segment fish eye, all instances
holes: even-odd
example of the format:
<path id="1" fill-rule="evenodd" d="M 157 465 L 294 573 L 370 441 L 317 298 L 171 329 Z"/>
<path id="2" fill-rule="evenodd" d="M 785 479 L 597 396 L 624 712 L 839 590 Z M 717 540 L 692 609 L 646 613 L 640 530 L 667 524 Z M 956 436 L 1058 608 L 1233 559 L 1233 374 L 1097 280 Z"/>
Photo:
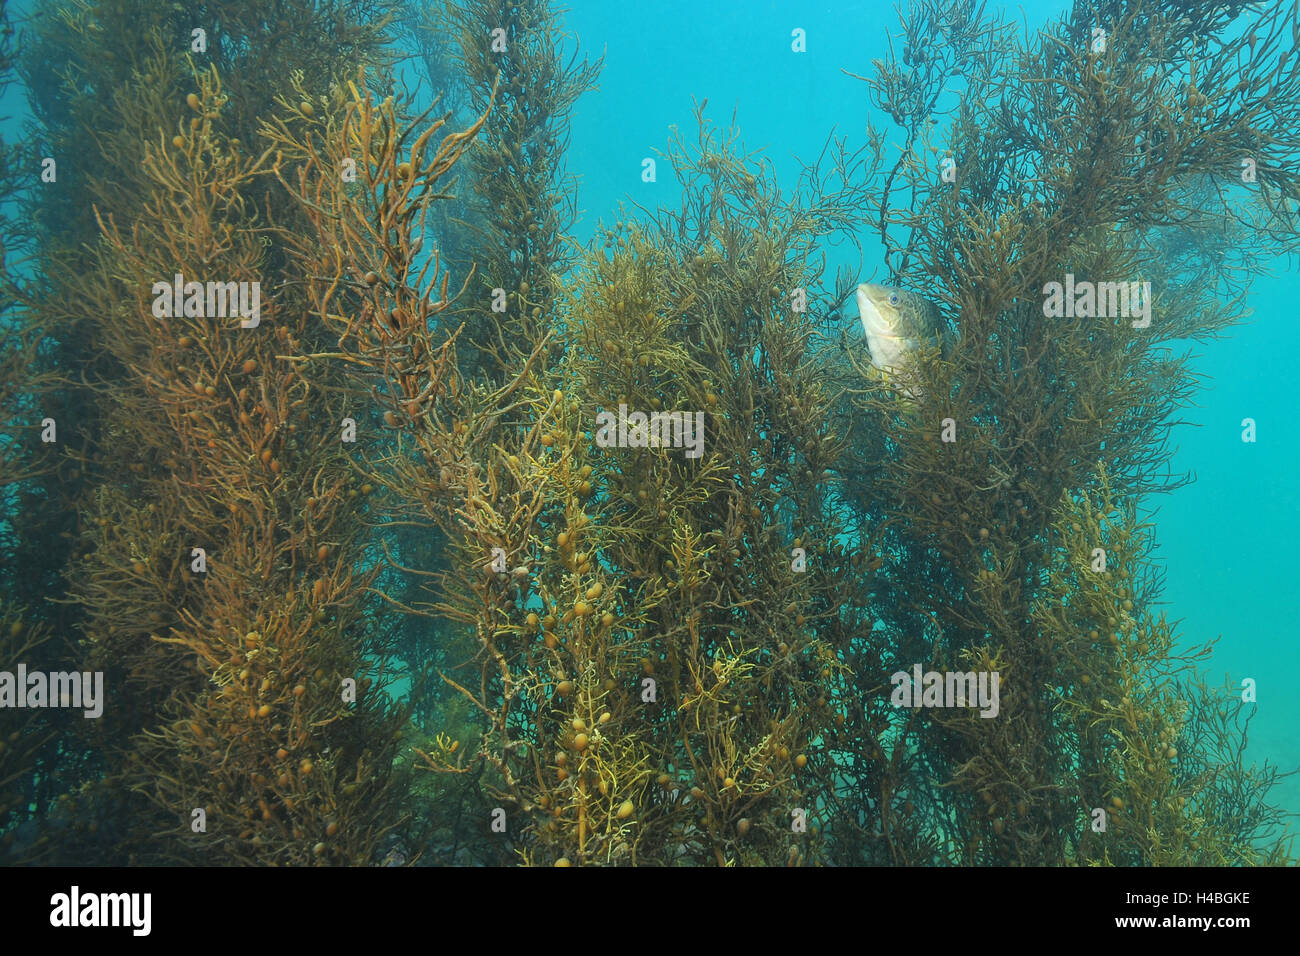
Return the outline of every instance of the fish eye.
<path id="1" fill-rule="evenodd" d="M 898 306 L 901 300 L 899 295 L 895 292 L 889 294 L 888 301 L 891 306 Z"/>

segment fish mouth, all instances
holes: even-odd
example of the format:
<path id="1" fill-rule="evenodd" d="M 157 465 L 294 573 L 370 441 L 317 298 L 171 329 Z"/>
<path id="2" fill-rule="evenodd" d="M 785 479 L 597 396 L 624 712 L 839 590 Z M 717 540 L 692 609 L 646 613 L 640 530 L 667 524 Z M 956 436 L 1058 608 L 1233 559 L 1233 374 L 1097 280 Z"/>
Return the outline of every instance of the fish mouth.
<path id="1" fill-rule="evenodd" d="M 899 338 L 894 327 L 886 318 L 882 310 L 871 297 L 864 286 L 859 286 L 856 296 L 859 314 L 865 333 L 868 337 L 878 337 Z"/>

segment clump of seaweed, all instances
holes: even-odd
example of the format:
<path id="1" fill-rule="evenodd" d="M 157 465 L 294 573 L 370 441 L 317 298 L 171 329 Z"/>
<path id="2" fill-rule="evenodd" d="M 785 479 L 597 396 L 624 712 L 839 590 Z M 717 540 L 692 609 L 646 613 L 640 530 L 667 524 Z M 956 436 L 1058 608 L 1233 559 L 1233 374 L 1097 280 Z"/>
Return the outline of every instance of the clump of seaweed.
<path id="1" fill-rule="evenodd" d="M 1268 790 L 1279 777 L 1275 768 L 1247 768 L 1242 761 L 1250 710 L 1239 694 L 1210 691 L 1196 671 L 1211 653 L 1212 643 L 1177 653 L 1171 625 L 1148 610 L 1159 585 L 1150 572 L 1155 532 L 1139 520 L 1132 500 L 1117 499 L 1101 466 L 1097 490 L 1063 500 L 1052 531 L 1057 545 L 1047 585 L 1035 608 L 1035 622 L 1055 647 L 1058 669 L 1056 712 L 1066 719 L 1078 790 L 1072 797 L 1087 812 L 1076 826 L 1062 828 L 1065 860 L 1123 865 L 1243 865 L 1286 860 L 1288 842 L 1274 831 L 1283 816 L 1267 803 Z M 1096 546 L 1106 549 L 1107 568 L 1097 571 Z"/>
<path id="2" fill-rule="evenodd" d="M 374 477 L 393 489 L 399 516 L 437 525 L 448 544 L 434 599 L 404 606 L 471 635 L 478 651 L 466 674 L 443 673 L 443 681 L 478 713 L 474 752 L 444 733 L 419 751 L 428 767 L 483 788 L 482 827 L 498 812 L 501 837 L 529 863 L 788 862 L 816 853 L 817 781 L 832 773 L 831 740 L 847 720 L 830 702 L 842 667 L 818 628 L 849 642 L 850 560 L 829 541 L 826 482 L 838 439 L 822 426 L 828 398 L 816 388 L 810 317 L 787 297 L 822 298 L 810 243 L 831 221 L 851 221 L 855 192 L 823 197 L 815 174 L 801 200 L 781 203 L 766 167 L 735 153 L 735 134 L 704 125 L 693 151 L 680 141 L 672 159 L 688 193 L 682 211 L 646 228 L 621 226 L 581 264 L 575 294 L 555 303 L 548 322 L 568 330 L 561 363 L 548 364 L 547 333 L 535 333 L 526 352 L 501 353 L 503 381 L 471 379 L 456 360 L 461 327 L 443 326 L 455 298 L 436 252 L 423 256 L 411 241 L 476 127 L 427 146 L 446 120 L 407 127 L 397 114 L 402 105 L 357 100 L 340 126 L 310 143 L 282 132 L 278 146 L 298 175 L 319 233 L 300 247 L 307 273 L 352 277 L 317 285 L 315 312 L 338 333 L 339 349 L 315 356 L 367 370 L 396 443 L 373 456 Z M 707 416 L 698 461 L 665 448 L 626 453 L 599 449 L 593 439 L 595 412 L 622 403 L 663 410 L 684 406 Z M 328 171 L 359 149 L 359 198 Z M 791 561 L 807 539 L 808 567 Z"/>
<path id="3" fill-rule="evenodd" d="M 56 337 L 67 342 L 84 329 L 98 356 L 81 371 L 98 414 L 85 435 L 92 471 L 75 502 L 82 542 L 68 570 L 68 592 L 79 613 L 84 668 L 106 672 L 110 701 L 83 743 L 102 752 L 102 793 L 130 808 L 109 859 L 370 863 L 401 816 L 396 756 L 403 719 L 384 694 L 384 652 L 367 622 L 365 585 L 375 571 L 364 559 L 362 531 L 369 487 L 359 480 L 340 430 L 348 410 L 338 392 L 310 385 L 296 371 L 295 358 L 316 349 L 321 337 L 275 238 L 304 228 L 301 210 L 277 184 L 277 156 L 257 138 L 266 111 L 286 112 L 304 126 L 334 107 L 322 78 L 285 103 L 282 71 L 252 7 L 230 9 L 202 67 L 169 41 L 171 12 L 140 4 L 70 4 L 58 15 L 68 33 L 41 39 L 66 64 L 64 98 L 44 117 L 56 135 L 81 142 L 79 171 L 97 237 L 73 270 L 67 242 L 84 240 L 84 222 L 72 219 L 66 237 L 49 241 L 48 292 L 35 308 Z M 381 66 L 382 26 L 357 25 L 305 3 L 282 5 L 278 28 L 318 78 L 337 75 L 351 52 Z M 158 309 L 155 285 L 175 276 L 260 289 L 260 314 L 234 316 L 203 308 Z M 126 64 L 98 49 L 105 35 L 135 35 L 143 23 L 147 39 L 140 60 Z M 68 318 L 85 301 L 98 304 L 93 314 Z M 135 50 L 135 40 L 109 46 Z"/>
<path id="4" fill-rule="evenodd" d="M 54 852 L 47 834 L 34 832 L 35 823 L 48 813 L 57 794 L 40 785 L 48 758 L 45 750 L 60 732 L 43 709 L 16 710 L 10 702 L 0 713 L 0 860 L 10 864 L 36 862 Z M 50 660 L 48 653 L 53 644 L 49 631 L 16 608 L 0 605 L 0 666 L 10 670 L 20 661 L 36 670 Z M 26 687 L 10 689 L 25 694 Z"/>
<path id="5" fill-rule="evenodd" d="M 1243 4 L 1087 3 L 1023 42 L 975 2 L 920 0 L 903 15 L 904 47 L 866 79 L 873 102 L 904 131 L 897 158 L 875 128 L 859 154 L 832 136 L 787 197 L 768 162 L 696 107 L 693 137 L 676 132 L 667 159 L 682 189 L 680 207 L 621 214 L 576 253 L 563 159 L 569 113 L 600 67 L 573 54 L 550 3 L 473 0 L 415 17 L 423 63 L 451 94 L 422 105 L 395 81 L 387 52 L 396 4 L 231 3 L 205 57 L 184 51 L 179 7 L 71 0 L 38 28 L 29 71 L 41 133 L 67 163 L 34 222 L 31 282 L 6 258 L 0 307 L 0 471 L 5 530 L 0 652 L 107 673 L 104 719 L 28 711 L 0 728 L 0 848 L 19 861 L 208 861 L 222 863 L 521 862 L 534 865 L 1070 864 L 1286 863 L 1291 850 L 1267 791 L 1281 774 L 1243 760 L 1251 705 L 1200 680 L 1211 645 L 1181 649 L 1162 615 L 1144 497 L 1185 480 L 1168 472 L 1167 436 L 1197 385 L 1181 343 L 1216 336 L 1239 318 L 1248 276 L 1267 252 L 1294 251 L 1296 134 L 1276 118 L 1300 99 L 1300 76 L 1277 69 L 1297 14 L 1266 10 L 1239 40 L 1228 36 Z M 939 302 L 951 335 L 918 355 L 919 388 L 903 393 L 829 319 L 855 283 L 825 276 L 824 245 L 866 227 L 879 233 L 891 279 Z M 923 669 L 1000 674 L 999 711 L 892 706 L 890 674 Z M 1069 274 L 1086 281 L 1152 281 L 1151 324 L 1130 315 L 1044 317 L 1043 288 Z M 261 288 L 258 319 L 157 307 L 155 285 L 177 274 Z M 1258 161 L 1249 203 L 1225 183 L 1243 154 Z M 32 439 L 36 410 L 57 419 L 61 441 L 42 451 Z M 657 423 L 653 436 L 609 428 L 628 412 Z M 960 75 L 968 86 L 945 126 L 945 83 Z M 1233 231 L 1262 237 L 1259 248 L 1234 249 Z M 25 244 L 4 220 L 6 251 Z"/>
<path id="6" fill-rule="evenodd" d="M 1148 615 L 1158 592 L 1132 510 L 1144 494 L 1176 488 L 1184 479 L 1168 474 L 1167 436 L 1197 383 L 1178 341 L 1211 337 L 1242 317 L 1241 297 L 1160 262 L 1153 236 L 1191 210 L 1193 223 L 1222 215 L 1222 196 L 1194 184 L 1236 176 L 1240 156 L 1259 157 L 1261 199 L 1290 191 L 1289 159 L 1300 144 L 1276 119 L 1276 99 L 1300 96 L 1294 77 L 1276 84 L 1245 34 L 1209 49 L 1164 6 L 1078 4 L 1065 20 L 1021 45 L 974 4 L 919 4 L 904 15 L 904 63 L 882 63 L 869 83 L 877 99 L 903 88 L 917 101 L 900 112 L 911 131 L 898 164 L 880 192 L 882 236 L 894 281 L 940 301 L 955 330 L 953 347 L 922 362 L 923 389 L 917 401 L 901 402 L 887 385 L 859 388 L 858 404 L 873 422 L 850 456 L 864 484 L 854 492 L 857 506 L 892 517 L 884 543 L 889 594 L 879 605 L 884 639 L 941 668 L 1001 670 L 1005 690 L 998 720 L 941 716 L 894 722 L 901 746 L 926 776 L 945 782 L 945 799 L 929 803 L 925 824 L 952 861 L 1047 864 L 1086 858 L 1132 863 L 1251 858 L 1252 850 L 1205 825 L 1198 842 L 1207 855 L 1179 857 L 1177 834 L 1188 831 L 1167 757 L 1189 706 L 1167 689 L 1179 666 L 1202 658 L 1175 653 L 1167 626 Z M 1043 318 L 1043 293 L 1069 275 L 1089 282 L 1155 280 L 1153 316 L 1081 314 Z M 926 124 L 946 74 L 932 45 L 945 38 L 972 47 L 952 60 L 978 73 L 946 133 L 952 179 L 938 175 L 939 148 Z M 1075 843 L 1082 809 L 1114 800 L 1143 820 Z M 1273 50 L 1290 28 L 1289 13 L 1264 12 L 1253 29 Z M 1058 701 L 1089 700 L 1086 730 Z M 1254 253 L 1220 260 L 1239 282 Z M 1055 567 L 1065 519 L 1070 582 Z M 1114 836 L 1154 825 L 1160 844 Z M 1221 34 L 1233 18 L 1224 8 L 1201 27 Z M 1096 548 L 1108 552 L 1105 575 L 1086 573 Z M 1112 527 L 1104 517 L 1116 508 L 1130 516 Z M 1101 517 L 1087 510 L 1094 498 L 1106 501 Z M 1081 769 L 1090 783 L 1081 794 L 1075 784 Z"/>

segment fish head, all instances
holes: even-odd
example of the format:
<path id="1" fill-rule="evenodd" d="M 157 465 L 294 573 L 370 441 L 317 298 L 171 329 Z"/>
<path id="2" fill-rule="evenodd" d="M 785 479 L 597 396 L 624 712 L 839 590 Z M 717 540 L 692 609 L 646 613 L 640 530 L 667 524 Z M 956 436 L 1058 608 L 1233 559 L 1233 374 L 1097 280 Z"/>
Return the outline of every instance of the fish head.
<path id="1" fill-rule="evenodd" d="M 868 283 L 857 286 L 856 297 L 860 317 L 874 365 L 882 369 L 898 366 L 899 360 L 925 342 L 939 338 L 943 331 L 943 323 L 937 305 L 919 295 L 896 287 Z"/>
<path id="2" fill-rule="evenodd" d="M 867 283 L 857 286 L 856 299 L 873 366 L 882 372 L 896 375 L 908 367 L 913 353 L 923 344 L 941 341 L 944 331 L 944 324 L 938 308 L 934 303 L 915 293 L 895 287 Z"/>

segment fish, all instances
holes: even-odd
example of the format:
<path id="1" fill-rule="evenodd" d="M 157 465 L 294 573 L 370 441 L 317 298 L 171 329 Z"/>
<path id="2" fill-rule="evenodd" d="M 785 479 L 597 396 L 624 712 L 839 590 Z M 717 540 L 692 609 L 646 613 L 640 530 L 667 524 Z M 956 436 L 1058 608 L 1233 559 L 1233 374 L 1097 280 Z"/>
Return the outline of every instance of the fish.
<path id="1" fill-rule="evenodd" d="M 866 283 L 857 286 L 856 299 L 872 365 L 888 380 L 909 379 L 915 353 L 923 345 L 947 346 L 946 326 L 937 305 L 920 295 L 895 287 Z M 913 384 L 903 386 L 903 394 L 914 399 L 920 397 L 920 390 Z"/>

